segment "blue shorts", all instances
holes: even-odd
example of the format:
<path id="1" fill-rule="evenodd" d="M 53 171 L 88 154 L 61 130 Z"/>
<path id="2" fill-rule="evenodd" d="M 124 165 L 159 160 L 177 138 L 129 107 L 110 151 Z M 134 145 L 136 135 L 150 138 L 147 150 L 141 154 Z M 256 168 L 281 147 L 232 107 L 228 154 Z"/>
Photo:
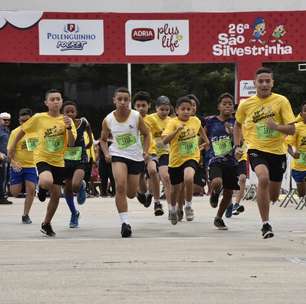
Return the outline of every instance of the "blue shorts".
<path id="1" fill-rule="evenodd" d="M 29 168 L 22 168 L 21 171 L 15 171 L 11 166 L 10 171 L 10 184 L 12 185 L 21 184 L 26 181 L 29 181 L 35 184 L 39 183 L 38 182 L 38 178 L 37 174 L 36 169 L 35 167 Z"/>
<path id="2" fill-rule="evenodd" d="M 296 183 L 300 183 L 305 182 L 306 175 L 306 171 L 300 171 L 292 169 L 291 173 L 293 178 Z"/>

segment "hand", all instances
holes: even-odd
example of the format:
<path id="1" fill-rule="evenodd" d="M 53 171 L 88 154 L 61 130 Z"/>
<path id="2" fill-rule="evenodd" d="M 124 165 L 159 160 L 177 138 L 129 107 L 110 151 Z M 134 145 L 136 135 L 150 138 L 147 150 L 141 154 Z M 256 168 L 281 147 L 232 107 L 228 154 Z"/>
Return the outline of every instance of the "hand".
<path id="1" fill-rule="evenodd" d="M 204 148 L 206 152 L 209 148 L 209 143 L 202 143 L 199 147 L 199 148 L 201 152 Z"/>
<path id="2" fill-rule="evenodd" d="M 177 127 L 176 132 L 176 133 L 183 129 L 184 127 L 184 126 L 182 123 L 181 125 Z"/>
<path id="3" fill-rule="evenodd" d="M 109 154 L 105 154 L 105 160 L 107 163 L 111 163 L 111 156 Z"/>
<path id="4" fill-rule="evenodd" d="M 292 156 L 294 157 L 292 158 L 299 159 L 300 155 L 300 152 L 299 151 L 294 151 L 296 152 L 293 152 Z"/>
<path id="5" fill-rule="evenodd" d="M 71 119 L 66 115 L 64 115 L 64 121 L 66 128 L 71 128 L 72 127 L 71 123 Z"/>
<path id="6" fill-rule="evenodd" d="M 22 169 L 22 165 L 21 167 L 20 163 L 17 162 L 12 160 L 11 162 L 11 166 L 15 172 L 20 172 Z"/>
<path id="7" fill-rule="evenodd" d="M 4 160 L 5 158 L 5 154 L 4 154 L 0 152 L 0 160 Z M 8 150 L 8 152 L 9 152 L 9 151 Z"/>
<path id="8" fill-rule="evenodd" d="M 147 162 L 149 159 L 149 154 L 145 152 L 143 154 L 144 161 Z"/>
<path id="9" fill-rule="evenodd" d="M 233 125 L 228 122 L 225 122 L 224 126 L 226 131 L 229 135 L 232 135 L 233 133 Z"/>
<path id="10" fill-rule="evenodd" d="M 240 160 L 243 154 L 243 149 L 240 147 L 236 147 L 234 152 L 235 156 L 236 159 L 239 160 Z"/>
<path id="11" fill-rule="evenodd" d="M 271 117 L 267 119 L 266 123 L 267 127 L 273 130 L 277 130 L 278 126 L 275 122 L 273 118 L 272 119 Z"/>

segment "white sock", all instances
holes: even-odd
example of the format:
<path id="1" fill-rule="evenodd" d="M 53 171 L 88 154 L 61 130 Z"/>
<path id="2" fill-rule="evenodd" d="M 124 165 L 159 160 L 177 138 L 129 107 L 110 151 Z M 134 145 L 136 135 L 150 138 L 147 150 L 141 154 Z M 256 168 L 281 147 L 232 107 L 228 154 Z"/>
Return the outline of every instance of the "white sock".
<path id="1" fill-rule="evenodd" d="M 189 201 L 185 201 L 185 206 L 187 207 L 191 207 L 192 205 L 192 201 L 188 202 Z"/>
<path id="2" fill-rule="evenodd" d="M 173 212 L 176 212 L 176 206 L 169 205 L 172 206 L 170 208 L 172 209 L 169 209 Z"/>
<path id="3" fill-rule="evenodd" d="M 269 221 L 263 221 L 263 225 L 267 224 L 271 224 L 270 223 Z"/>
<path id="4" fill-rule="evenodd" d="M 119 212 L 120 220 L 121 220 L 121 224 L 125 223 L 128 224 L 128 212 L 121 212 L 120 214 Z"/>
<path id="5" fill-rule="evenodd" d="M 150 192 L 148 189 L 145 193 L 146 197 L 147 196 L 151 193 Z"/>
<path id="6" fill-rule="evenodd" d="M 168 210 L 171 210 L 172 206 L 171 204 L 168 204 Z"/>

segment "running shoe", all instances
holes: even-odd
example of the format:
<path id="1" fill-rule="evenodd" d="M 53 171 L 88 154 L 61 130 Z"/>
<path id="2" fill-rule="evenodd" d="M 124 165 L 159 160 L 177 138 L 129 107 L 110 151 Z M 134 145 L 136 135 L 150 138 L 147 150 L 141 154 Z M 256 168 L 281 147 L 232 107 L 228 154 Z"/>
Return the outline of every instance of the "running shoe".
<path id="1" fill-rule="evenodd" d="M 80 187 L 79 192 L 77 194 L 77 201 L 79 205 L 81 205 L 85 203 L 87 197 L 86 192 L 86 182 L 83 180 Z"/>
<path id="2" fill-rule="evenodd" d="M 75 214 L 71 214 L 71 217 L 69 227 L 72 228 L 79 228 L 79 221 L 80 213 L 78 210 Z"/>
<path id="3" fill-rule="evenodd" d="M 30 215 L 23 215 L 22 218 L 22 223 L 25 224 L 32 224 L 32 222 L 29 216 Z"/>
<path id="4" fill-rule="evenodd" d="M 220 230 L 228 230 L 228 228 L 225 224 L 222 218 L 217 218 L 217 216 L 214 220 L 214 224 L 217 229 Z"/>
<path id="5" fill-rule="evenodd" d="M 38 192 L 37 194 L 40 201 L 43 202 L 46 200 L 47 192 L 47 190 L 40 187 L 39 188 Z"/>
<path id="6" fill-rule="evenodd" d="M 150 192 L 149 194 L 146 195 L 146 207 L 149 207 L 151 205 L 153 196 Z"/>
<path id="7" fill-rule="evenodd" d="M 43 223 L 42 222 L 40 231 L 44 234 L 50 237 L 53 237 L 57 234 L 53 231 L 51 224 L 49 223 L 45 224 Z"/>
<path id="8" fill-rule="evenodd" d="M 272 230 L 272 226 L 268 223 L 267 223 L 263 225 L 261 231 L 262 231 L 262 235 L 264 239 L 272 238 L 274 235 L 273 231 Z"/>
<path id="9" fill-rule="evenodd" d="M 193 221 L 194 217 L 194 210 L 190 207 L 192 206 L 186 206 L 185 209 L 185 216 L 187 221 Z"/>
<path id="10" fill-rule="evenodd" d="M 175 209 L 175 211 L 171 210 L 170 211 L 170 220 L 172 224 L 172 225 L 176 225 L 178 221 L 177 213 Z"/>
<path id="11" fill-rule="evenodd" d="M 1 200 L 0 198 L 0 204 L 3 205 L 9 205 L 14 204 L 6 198 L 2 198 Z"/>
<path id="12" fill-rule="evenodd" d="M 244 206 L 237 203 L 235 203 L 233 207 L 233 211 L 232 214 L 235 215 L 239 215 L 239 214 L 244 212 L 245 209 Z"/>
<path id="13" fill-rule="evenodd" d="M 143 193 L 137 192 L 137 195 L 136 196 L 138 200 L 142 205 L 146 207 L 147 203 L 147 198 L 145 193 Z"/>
<path id="14" fill-rule="evenodd" d="M 125 223 L 123 223 L 121 227 L 121 234 L 122 238 L 127 238 L 131 236 L 132 234 L 132 230 L 130 225 Z"/>
<path id="15" fill-rule="evenodd" d="M 177 212 L 178 221 L 182 221 L 183 217 L 184 217 L 184 213 L 183 209 L 179 209 L 178 207 Z"/>
<path id="16" fill-rule="evenodd" d="M 154 205 L 154 212 L 155 216 L 162 216 L 164 213 L 162 204 L 159 202 L 155 202 Z"/>
<path id="17" fill-rule="evenodd" d="M 233 213 L 233 205 L 234 204 L 230 203 L 226 210 L 225 214 L 226 218 L 231 218 Z"/>
<path id="18" fill-rule="evenodd" d="M 213 191 L 212 192 L 210 196 L 210 204 L 212 208 L 216 208 L 218 206 L 218 202 L 221 191 L 221 190 L 217 192 Z"/>

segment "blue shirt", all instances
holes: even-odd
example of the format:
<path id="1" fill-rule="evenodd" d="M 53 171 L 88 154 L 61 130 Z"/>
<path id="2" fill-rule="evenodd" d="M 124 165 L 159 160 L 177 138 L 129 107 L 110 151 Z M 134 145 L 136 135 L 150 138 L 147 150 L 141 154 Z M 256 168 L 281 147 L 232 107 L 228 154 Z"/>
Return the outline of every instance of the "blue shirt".
<path id="1" fill-rule="evenodd" d="M 9 138 L 10 134 L 10 130 L 6 127 L 4 126 L 0 126 L 0 152 L 6 154 L 7 154 L 7 145 Z"/>
<path id="2" fill-rule="evenodd" d="M 234 156 L 233 143 L 233 137 L 231 133 L 229 133 L 228 127 L 234 127 L 235 120 L 234 118 L 230 118 L 222 122 L 217 116 L 212 116 L 207 119 L 205 124 L 207 132 L 207 135 L 209 139 L 211 144 L 209 149 L 207 152 L 207 156 L 209 160 L 208 165 L 215 163 L 221 163 L 219 162 L 225 163 L 231 166 L 236 165 L 237 161 Z"/>

